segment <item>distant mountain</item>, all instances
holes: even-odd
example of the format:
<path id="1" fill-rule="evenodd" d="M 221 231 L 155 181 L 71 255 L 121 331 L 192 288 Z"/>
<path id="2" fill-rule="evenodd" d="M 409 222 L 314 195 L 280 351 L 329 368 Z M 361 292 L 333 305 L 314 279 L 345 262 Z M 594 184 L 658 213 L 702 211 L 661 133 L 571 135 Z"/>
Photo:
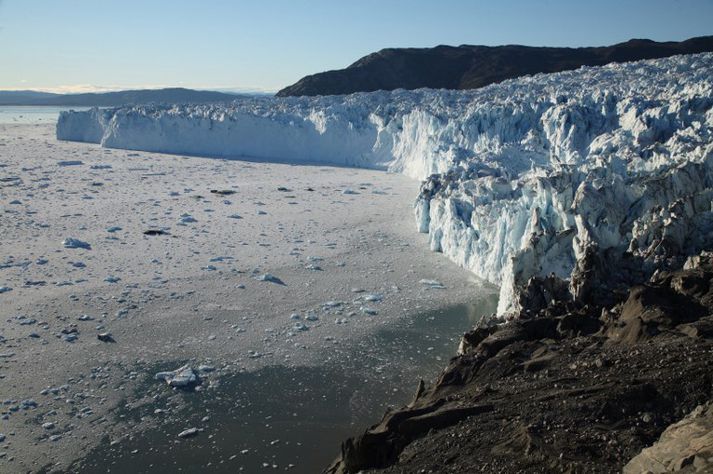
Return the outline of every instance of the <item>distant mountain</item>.
<path id="1" fill-rule="evenodd" d="M 87 106 L 107 107 L 136 104 L 159 103 L 200 103 L 229 102 L 235 100 L 240 95 L 213 91 L 201 91 L 182 88 L 168 88 L 153 90 L 134 90 L 114 92 L 73 94 L 57 94 L 28 91 L 0 91 L 0 105 Z"/>
<path id="2" fill-rule="evenodd" d="M 47 99 L 58 96 L 58 94 L 25 90 L 23 91 L 0 91 L 0 105 L 21 105 L 29 101 L 31 101 Z"/>
<path id="3" fill-rule="evenodd" d="M 431 88 L 458 89 L 473 89 L 520 76 L 576 69 L 582 66 L 596 66 L 616 62 L 661 58 L 679 54 L 689 54 L 713 51 L 713 36 L 693 38 L 682 42 L 656 42 L 644 39 L 637 39 L 607 47 L 563 48 L 510 45 L 493 47 L 464 45 L 456 47 L 450 46 L 439 46 L 432 48 L 399 48 L 385 49 L 364 57 L 345 69 L 324 72 L 305 77 L 296 83 L 279 91 L 277 96 L 331 95 L 380 90 Z"/>

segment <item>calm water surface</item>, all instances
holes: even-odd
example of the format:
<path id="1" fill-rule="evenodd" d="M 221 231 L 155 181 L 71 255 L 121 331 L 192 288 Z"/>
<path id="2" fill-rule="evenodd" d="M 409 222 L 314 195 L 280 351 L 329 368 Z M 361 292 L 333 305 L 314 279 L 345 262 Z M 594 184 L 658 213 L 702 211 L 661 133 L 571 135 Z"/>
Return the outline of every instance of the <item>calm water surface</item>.
<path id="1" fill-rule="evenodd" d="M 0 124 L 52 124 L 56 123 L 59 116 L 60 111 L 71 110 L 88 110 L 88 107 L 52 106 L 0 106 Z"/>
<path id="2" fill-rule="evenodd" d="M 142 473 L 207 472 L 231 473 L 238 472 L 256 473 L 271 470 L 310 474 L 321 472 L 338 454 L 341 441 L 362 431 L 379 420 L 388 406 L 402 406 L 412 399 L 419 379 L 433 381 L 455 353 L 460 336 L 482 317 L 491 314 L 496 309 L 496 297 L 490 297 L 471 305 L 458 306 L 408 317 L 351 344 L 326 348 L 330 359 L 318 367 L 271 366 L 254 372 L 239 373 L 222 377 L 218 388 L 203 392 L 173 393 L 165 386 L 152 381 L 141 389 L 155 398 L 146 406 L 123 410 L 118 416 L 129 420 L 160 419 L 155 427 L 137 431 L 132 438 L 111 446 L 108 439 L 72 467 L 73 471 L 88 473 L 123 472 Z M 203 432 L 191 439 L 177 439 L 177 433 L 189 427 L 204 428 Z M 168 409 L 168 414 L 154 415 L 156 408 Z"/>

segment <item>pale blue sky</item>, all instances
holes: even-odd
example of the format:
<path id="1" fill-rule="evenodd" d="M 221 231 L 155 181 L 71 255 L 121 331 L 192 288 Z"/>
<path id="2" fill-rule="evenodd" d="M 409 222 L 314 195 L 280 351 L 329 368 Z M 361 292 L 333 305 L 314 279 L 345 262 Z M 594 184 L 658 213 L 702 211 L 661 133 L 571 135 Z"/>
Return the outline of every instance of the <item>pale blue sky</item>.
<path id="1" fill-rule="evenodd" d="M 60 90 L 172 86 L 277 90 L 310 73 L 345 67 L 361 56 L 386 47 L 426 47 L 441 44 L 515 44 L 565 46 L 603 45 L 641 37 L 657 40 L 675 40 L 713 34 L 713 0 L 469 0 L 359 0 L 350 2 L 334 0 L 191 1 L 169 0 L 0 0 L 0 89 L 34 88 Z"/>

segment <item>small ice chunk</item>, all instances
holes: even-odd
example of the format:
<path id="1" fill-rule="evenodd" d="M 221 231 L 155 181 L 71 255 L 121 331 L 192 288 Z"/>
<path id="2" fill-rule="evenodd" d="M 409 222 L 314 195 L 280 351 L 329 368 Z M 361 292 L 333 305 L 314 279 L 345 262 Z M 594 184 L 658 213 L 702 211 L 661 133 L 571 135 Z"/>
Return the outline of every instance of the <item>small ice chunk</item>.
<path id="1" fill-rule="evenodd" d="M 72 249 L 87 249 L 87 250 L 91 249 L 91 245 L 88 243 L 78 239 L 70 237 L 64 239 L 61 243 L 65 248 Z"/>
<path id="2" fill-rule="evenodd" d="M 299 331 L 305 331 L 309 330 L 309 327 L 303 323 L 299 322 L 295 324 L 294 323 L 293 329 Z"/>
<path id="3" fill-rule="evenodd" d="M 155 374 L 155 379 L 165 381 L 170 386 L 180 388 L 189 388 L 198 384 L 199 381 L 198 377 L 190 366 L 186 365 L 179 368 L 173 371 L 159 372 Z"/>
<path id="4" fill-rule="evenodd" d="M 192 216 L 188 214 L 183 214 L 180 218 L 179 220 L 179 224 L 180 224 L 194 223 L 198 221 Z"/>
<path id="5" fill-rule="evenodd" d="M 322 308 L 325 310 L 336 308 L 342 306 L 344 303 L 340 301 L 328 301 L 322 304 Z"/>
<path id="6" fill-rule="evenodd" d="M 266 282 L 277 283 L 275 284 L 285 285 L 285 283 L 279 278 L 269 273 L 266 273 L 255 277 L 256 280 Z"/>
<path id="7" fill-rule="evenodd" d="M 178 436 L 180 438 L 187 438 L 195 436 L 200 432 L 197 428 L 189 428 L 179 433 Z"/>
<path id="8" fill-rule="evenodd" d="M 363 297 L 364 301 L 371 302 L 379 302 L 383 301 L 383 294 L 375 293 L 373 294 L 368 294 Z"/>
<path id="9" fill-rule="evenodd" d="M 440 282 L 436 280 L 428 279 L 422 279 L 421 278 L 420 283 L 427 287 L 429 287 L 435 289 L 445 289 L 446 287 Z"/>

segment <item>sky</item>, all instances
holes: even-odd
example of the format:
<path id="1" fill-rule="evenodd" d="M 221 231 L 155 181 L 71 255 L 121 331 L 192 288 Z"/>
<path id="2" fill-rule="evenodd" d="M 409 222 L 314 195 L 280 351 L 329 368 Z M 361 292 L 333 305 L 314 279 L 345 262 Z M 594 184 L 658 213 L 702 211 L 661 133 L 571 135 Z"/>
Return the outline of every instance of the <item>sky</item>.
<path id="1" fill-rule="evenodd" d="M 276 91 L 311 73 L 346 67 L 364 55 L 388 47 L 428 47 L 444 44 L 583 46 L 607 45 L 637 37 L 669 42 L 713 33 L 713 0 L 384 0 L 225 0 L 0 0 L 0 89 L 30 89 L 60 92 L 76 92 L 176 86 L 204 89 Z"/>

